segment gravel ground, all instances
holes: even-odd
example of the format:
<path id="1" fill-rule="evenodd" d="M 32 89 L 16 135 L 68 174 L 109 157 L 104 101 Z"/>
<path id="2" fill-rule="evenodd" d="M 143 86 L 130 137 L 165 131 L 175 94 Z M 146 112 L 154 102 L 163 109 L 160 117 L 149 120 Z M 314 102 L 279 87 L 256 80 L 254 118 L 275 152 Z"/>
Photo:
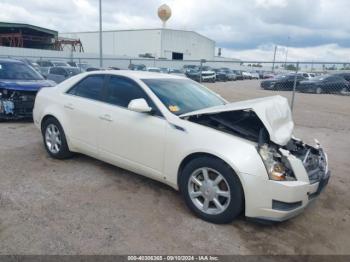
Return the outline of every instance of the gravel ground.
<path id="1" fill-rule="evenodd" d="M 350 125 L 350 97 L 330 95 L 296 94 L 294 117 L 296 124 L 296 135 L 310 142 L 316 136 L 328 152 L 333 176 L 323 194 L 298 217 L 282 223 L 271 225 L 262 225 L 248 221 L 243 217 L 228 225 L 216 225 L 205 222 L 193 216 L 187 208 L 178 193 L 165 185 L 82 155 L 64 161 L 54 160 L 48 157 L 43 147 L 39 131 L 30 122 L 9 122 L 0 124 L 0 254 L 209 254 L 350 254 L 350 190 L 349 163 L 350 141 L 349 137 Z M 258 90 L 259 82 L 254 80 L 209 84 L 207 85 L 230 101 L 234 101 L 277 94 L 277 92 Z M 278 93 L 291 99 L 291 92 Z"/>

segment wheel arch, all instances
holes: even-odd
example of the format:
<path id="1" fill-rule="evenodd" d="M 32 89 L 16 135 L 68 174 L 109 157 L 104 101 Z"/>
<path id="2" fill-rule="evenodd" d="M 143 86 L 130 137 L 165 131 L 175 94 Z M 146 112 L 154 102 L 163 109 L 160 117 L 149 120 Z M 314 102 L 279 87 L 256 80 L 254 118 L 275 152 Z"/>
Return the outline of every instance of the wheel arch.
<path id="1" fill-rule="evenodd" d="M 242 187 L 243 197 L 243 212 L 245 212 L 245 189 L 243 185 L 242 180 L 239 173 L 235 168 L 222 158 L 213 154 L 206 152 L 195 152 L 186 156 L 181 162 L 178 169 L 177 176 L 177 186 L 180 191 L 179 183 L 180 185 L 180 182 L 181 174 L 184 168 L 188 163 L 194 159 L 202 157 L 210 157 L 221 161 L 227 165 L 237 177 L 240 183 L 241 189 Z"/>
<path id="2" fill-rule="evenodd" d="M 63 127 L 61 121 L 55 116 L 54 115 L 49 113 L 50 114 L 47 114 L 43 117 L 42 118 L 40 124 L 40 128 L 42 132 L 43 130 L 43 126 L 46 120 L 50 118 L 53 118 L 57 120 L 60 124 L 63 129 Z"/>
<path id="3" fill-rule="evenodd" d="M 75 148 L 74 147 L 71 143 L 69 136 L 68 136 L 65 128 L 64 125 L 63 121 L 61 121 L 60 117 L 57 117 L 56 115 L 49 112 L 43 116 L 40 123 L 40 129 L 43 134 L 43 126 L 46 120 L 50 118 L 57 120 L 63 130 L 64 134 L 65 134 L 67 143 L 68 143 L 68 147 L 71 149 Z"/>

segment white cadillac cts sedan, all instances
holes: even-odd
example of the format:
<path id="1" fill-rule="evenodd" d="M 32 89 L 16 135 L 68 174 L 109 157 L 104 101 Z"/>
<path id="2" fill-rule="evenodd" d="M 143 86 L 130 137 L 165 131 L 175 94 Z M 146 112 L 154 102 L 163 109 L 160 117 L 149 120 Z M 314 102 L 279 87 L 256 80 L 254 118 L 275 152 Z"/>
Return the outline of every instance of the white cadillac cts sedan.
<path id="1" fill-rule="evenodd" d="M 277 221 L 282 221 L 298 214 L 317 196 L 328 182 L 330 175 L 328 170 L 327 157 L 318 143 L 312 147 L 291 136 L 294 126 L 287 100 L 280 96 L 276 96 L 233 103 L 229 103 L 203 86 L 189 79 L 172 75 L 135 71 L 101 71 L 85 73 L 75 76 L 52 88 L 42 88 L 36 98 L 34 112 L 34 123 L 42 132 L 44 144 L 49 155 L 58 159 L 68 158 L 75 152 L 85 154 L 165 183 L 176 189 L 180 190 L 189 208 L 201 218 L 214 223 L 229 223 L 243 211 L 247 217 Z"/>

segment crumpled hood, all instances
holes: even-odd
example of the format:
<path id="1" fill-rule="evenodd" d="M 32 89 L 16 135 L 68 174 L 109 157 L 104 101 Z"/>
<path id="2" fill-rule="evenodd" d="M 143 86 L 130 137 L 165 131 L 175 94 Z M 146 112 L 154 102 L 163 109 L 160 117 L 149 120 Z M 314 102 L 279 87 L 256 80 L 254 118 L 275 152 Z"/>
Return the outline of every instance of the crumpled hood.
<path id="1" fill-rule="evenodd" d="M 230 103 L 220 106 L 212 107 L 180 115 L 181 118 L 194 115 L 213 114 L 224 112 L 232 111 L 245 110 L 252 110 L 257 115 L 264 125 L 270 136 L 271 141 L 282 146 L 287 144 L 291 138 L 294 127 L 291 111 L 287 99 L 281 96 L 276 95 L 278 96 L 274 96 L 243 101 L 238 102 Z"/>
<path id="2" fill-rule="evenodd" d="M 1 80 L 0 78 L 0 88 L 4 88 L 8 90 L 25 91 L 38 91 L 40 88 L 45 87 L 51 87 L 56 85 L 56 83 L 50 80 Z"/>

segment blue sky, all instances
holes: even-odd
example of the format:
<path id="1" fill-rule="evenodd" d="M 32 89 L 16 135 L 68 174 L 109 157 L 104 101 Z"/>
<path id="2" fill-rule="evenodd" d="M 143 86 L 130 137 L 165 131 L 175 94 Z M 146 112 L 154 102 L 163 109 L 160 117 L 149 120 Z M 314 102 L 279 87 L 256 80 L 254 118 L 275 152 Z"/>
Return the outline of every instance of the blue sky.
<path id="1" fill-rule="evenodd" d="M 286 46 L 289 46 L 289 56 L 291 60 L 314 60 L 339 61 L 350 62 L 350 17 L 348 13 L 350 9 L 350 0 L 170 0 L 166 1 L 152 0 L 103 0 L 103 13 L 104 29 L 156 28 L 162 25 L 156 14 L 158 6 L 164 3 L 168 4 L 172 9 L 172 16 L 166 25 L 170 28 L 194 30 L 216 41 L 218 47 L 223 47 L 223 56 L 257 60 L 271 60 L 274 45 L 279 45 L 278 58 L 282 59 L 286 50 Z M 59 2 L 50 0 L 1 0 L 0 5 L 0 21 L 23 22 L 54 29 L 62 32 L 77 31 L 92 31 L 98 29 L 98 0 L 60 0 Z"/>

